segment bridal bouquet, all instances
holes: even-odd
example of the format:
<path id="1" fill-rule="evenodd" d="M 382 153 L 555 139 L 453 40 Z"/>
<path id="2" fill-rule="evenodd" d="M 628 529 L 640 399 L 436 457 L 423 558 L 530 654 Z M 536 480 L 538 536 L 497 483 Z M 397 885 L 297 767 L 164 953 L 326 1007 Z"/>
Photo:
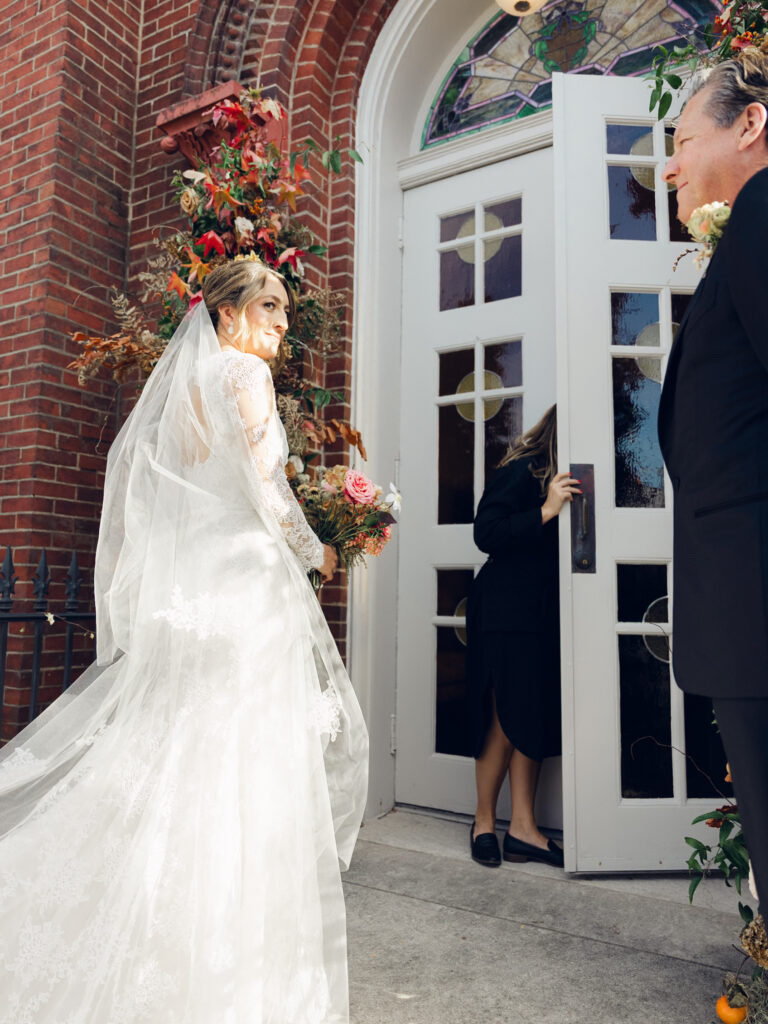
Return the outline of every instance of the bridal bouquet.
<path id="1" fill-rule="evenodd" d="M 392 525 L 397 523 L 392 511 L 399 511 L 401 498 L 395 487 L 391 486 L 391 493 L 384 497 L 383 490 L 362 473 L 343 465 L 339 465 L 325 471 L 319 483 L 300 482 L 295 485 L 297 497 L 310 526 L 322 542 L 336 548 L 342 568 L 347 572 L 356 564 L 363 563 L 366 555 L 377 557 L 392 536 Z M 312 569 L 309 574 L 312 583 L 317 591 L 322 583 L 319 571 Z"/>

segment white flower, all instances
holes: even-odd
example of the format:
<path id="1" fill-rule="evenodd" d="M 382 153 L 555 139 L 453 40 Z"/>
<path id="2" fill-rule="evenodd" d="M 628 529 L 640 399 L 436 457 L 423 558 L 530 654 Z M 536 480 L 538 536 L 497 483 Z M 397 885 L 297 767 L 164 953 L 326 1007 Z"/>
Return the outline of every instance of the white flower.
<path id="1" fill-rule="evenodd" d="M 251 235 L 254 229 L 254 225 L 252 221 L 244 217 L 235 217 L 235 231 L 238 241 Z"/>
<path id="2" fill-rule="evenodd" d="M 288 463 L 293 465 L 296 471 L 297 475 L 302 474 L 304 469 L 304 460 L 298 455 L 294 454 L 289 456 Z"/>
<path id="3" fill-rule="evenodd" d="M 203 172 L 194 170 L 185 170 L 182 176 L 197 184 L 206 179 L 207 175 Z"/>
<path id="4" fill-rule="evenodd" d="M 54 625 L 55 619 L 53 613 L 47 612 L 46 615 L 46 619 L 49 625 Z"/>
<path id="5" fill-rule="evenodd" d="M 390 506 L 392 513 L 399 513 L 402 505 L 402 497 L 401 493 L 397 488 L 394 483 L 390 482 L 390 493 L 386 494 L 385 502 Z"/>

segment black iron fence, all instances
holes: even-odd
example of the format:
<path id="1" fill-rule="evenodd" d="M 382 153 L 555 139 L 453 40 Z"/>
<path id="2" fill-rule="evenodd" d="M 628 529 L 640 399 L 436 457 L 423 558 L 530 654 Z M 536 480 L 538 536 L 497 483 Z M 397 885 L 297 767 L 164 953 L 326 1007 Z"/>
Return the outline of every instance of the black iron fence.
<path id="1" fill-rule="evenodd" d="M 41 697 L 45 703 L 68 688 L 73 680 L 73 664 L 87 656 L 90 661 L 94 643 L 95 613 L 83 609 L 90 604 L 90 598 L 84 602 L 81 595 L 83 583 L 79 568 L 77 551 L 72 553 L 69 568 L 64 578 L 64 600 L 58 606 L 48 598 L 51 581 L 46 550 L 42 551 L 32 579 L 32 602 L 22 602 L 15 596 L 15 587 L 19 579 L 15 572 L 12 550 L 8 546 L 0 571 L 0 731 L 3 726 L 4 713 L 10 707 L 6 705 L 6 684 L 10 681 L 15 698 L 12 706 L 18 711 L 28 697 L 28 722 L 35 718 L 41 708 Z M 81 637 L 85 638 L 88 651 L 84 651 Z M 56 642 L 46 644 L 46 639 L 55 637 Z M 9 669 L 9 658 L 15 662 Z M 10 628 L 18 623 L 18 630 Z"/>

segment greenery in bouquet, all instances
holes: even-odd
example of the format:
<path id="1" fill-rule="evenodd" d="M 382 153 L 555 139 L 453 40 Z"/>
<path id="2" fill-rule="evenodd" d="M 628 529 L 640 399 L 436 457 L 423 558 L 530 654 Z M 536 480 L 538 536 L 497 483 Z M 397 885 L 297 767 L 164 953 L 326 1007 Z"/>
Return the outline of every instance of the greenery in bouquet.
<path id="1" fill-rule="evenodd" d="M 385 498 L 383 490 L 363 474 L 345 465 L 338 465 L 324 471 L 319 481 L 312 482 L 295 477 L 292 482 L 308 523 L 322 542 L 336 548 L 341 566 L 346 573 L 356 564 L 364 563 L 366 556 L 378 557 L 391 537 L 393 524 L 397 523 L 393 512 L 399 512 L 401 499 L 395 487 L 391 484 L 391 491 Z M 313 584 L 318 590 L 321 582 L 319 573 L 314 570 L 309 574 Z"/>
<path id="2" fill-rule="evenodd" d="M 652 91 L 650 99 L 650 111 L 657 107 L 659 120 L 666 116 L 672 103 L 673 93 L 681 88 L 684 76 L 688 76 L 700 69 L 711 67 L 723 61 L 731 59 L 750 47 L 765 48 L 768 37 L 768 0 L 723 0 L 723 11 L 712 22 L 697 30 L 685 41 L 671 48 L 662 46 L 657 47 L 652 64 Z"/>

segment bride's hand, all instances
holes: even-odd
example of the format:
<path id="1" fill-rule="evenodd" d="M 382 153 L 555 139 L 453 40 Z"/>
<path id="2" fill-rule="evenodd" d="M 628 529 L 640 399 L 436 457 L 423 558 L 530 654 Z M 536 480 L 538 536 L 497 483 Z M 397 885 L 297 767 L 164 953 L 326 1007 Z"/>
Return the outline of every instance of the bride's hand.
<path id="1" fill-rule="evenodd" d="M 318 568 L 323 578 L 324 582 L 329 582 L 332 578 L 338 566 L 338 556 L 336 551 L 331 545 L 323 544 L 324 559 L 322 565 Z"/>

